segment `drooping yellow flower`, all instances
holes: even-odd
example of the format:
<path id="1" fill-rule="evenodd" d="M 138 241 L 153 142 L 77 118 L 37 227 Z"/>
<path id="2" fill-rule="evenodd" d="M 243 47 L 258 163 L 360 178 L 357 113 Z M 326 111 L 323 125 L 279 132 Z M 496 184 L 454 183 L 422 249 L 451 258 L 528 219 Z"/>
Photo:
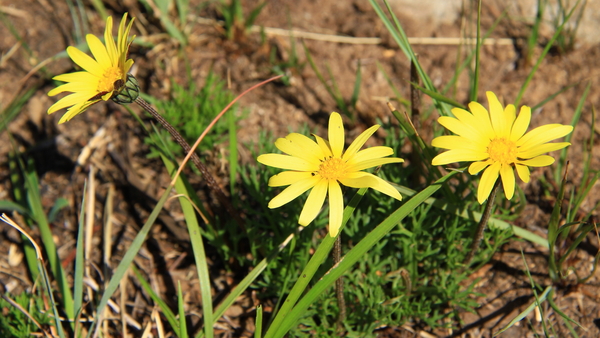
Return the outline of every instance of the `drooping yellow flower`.
<path id="1" fill-rule="evenodd" d="M 59 124 L 66 122 L 101 100 L 106 101 L 118 95 L 125 86 L 129 70 L 134 63 L 133 59 L 127 59 L 128 50 L 131 43 L 128 37 L 133 22 L 133 18 L 126 27 L 127 12 L 123 17 L 119 27 L 116 45 L 112 35 L 112 18 L 108 17 L 104 34 L 105 45 L 95 35 L 89 34 L 85 37 L 94 58 L 71 46 L 67 47 L 67 53 L 73 61 L 84 70 L 56 76 L 52 78 L 66 83 L 50 91 L 47 95 L 52 96 L 64 92 L 72 93 L 59 100 L 48 109 L 48 115 L 67 107 L 70 107 L 60 120 Z"/>
<path id="2" fill-rule="evenodd" d="M 551 151 L 558 150 L 571 144 L 567 142 L 547 143 L 572 133 L 573 127 L 568 125 L 554 124 L 543 125 L 526 133 L 530 123 L 531 115 L 531 108 L 523 105 L 517 118 L 515 105 L 509 104 L 504 108 L 494 93 L 488 91 L 489 112 L 480 104 L 472 101 L 468 106 L 471 112 L 458 108 L 451 109 L 455 117 L 440 117 L 437 122 L 457 135 L 442 136 L 435 138 L 432 142 L 432 146 L 450 150 L 437 155 L 432 161 L 432 165 L 441 165 L 457 162 L 474 162 L 468 167 L 469 174 L 474 175 L 485 169 L 478 186 L 477 197 L 480 205 L 487 199 L 497 180 L 500 175 L 506 198 L 510 200 L 514 196 L 515 182 L 514 168 L 522 182 L 529 183 L 530 175 L 529 167 L 538 167 L 549 166 L 554 162 L 554 158 L 543 154 Z"/>
<path id="3" fill-rule="evenodd" d="M 289 170 L 280 173 L 270 178 L 268 185 L 272 187 L 289 186 L 270 201 L 269 208 L 277 208 L 291 201 L 312 188 L 299 217 L 298 224 L 306 226 L 315 219 L 324 203 L 326 196 L 329 195 L 329 232 L 332 237 L 336 237 L 342 224 L 343 212 L 343 198 L 340 183 L 348 187 L 359 188 L 367 187 L 372 188 L 401 201 L 401 195 L 391 184 L 376 176 L 361 170 L 390 163 L 402 163 L 403 159 L 393 157 L 383 158 L 394 154 L 390 147 L 377 146 L 361 150 L 360 149 L 374 132 L 378 129 L 379 125 L 372 126 L 359 135 L 344 152 L 345 136 L 341 116 L 335 112 L 330 115 L 328 134 L 329 142 L 314 134 L 316 142 L 302 134 L 292 133 L 284 138 L 280 138 L 275 142 L 276 148 L 289 155 L 277 154 L 264 154 L 257 157 L 258 162 L 269 166 Z"/>

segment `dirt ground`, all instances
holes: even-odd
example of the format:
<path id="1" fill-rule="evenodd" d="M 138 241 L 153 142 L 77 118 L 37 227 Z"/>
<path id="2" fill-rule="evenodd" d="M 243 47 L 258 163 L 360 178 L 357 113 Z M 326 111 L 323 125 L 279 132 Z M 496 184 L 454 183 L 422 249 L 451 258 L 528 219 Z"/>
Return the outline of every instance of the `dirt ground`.
<path id="1" fill-rule="evenodd" d="M 3 0 L 0 7 L 5 22 L 10 22 L 23 41 L 19 42 L 4 24 L 0 25 L 0 106 L 4 109 L 12 100 L 33 88 L 34 93 L 8 128 L 18 147 L 35 159 L 44 206 L 49 209 L 58 196 L 68 198 L 71 208 L 54 227 L 55 239 L 65 266 L 73 261 L 77 216 L 83 183 L 93 166 L 97 185 L 97 227 L 101 226 L 104 202 L 109 189 L 115 189 L 114 230 L 126 244 L 133 238 L 170 179 L 159 163 L 145 158 L 144 132 L 133 117 L 117 104 L 98 104 L 66 124 L 56 125 L 62 112 L 47 116 L 47 108 L 57 100 L 46 95 L 53 86 L 50 76 L 74 70 L 71 61 L 65 58 L 50 59 L 72 44 L 73 21 L 66 2 L 41 0 Z M 378 120 L 391 120 L 386 101 L 401 107 L 378 65 L 387 73 L 404 98 L 409 99 L 409 63 L 390 36 L 367 0 L 270 0 L 256 20 L 257 25 L 322 34 L 322 40 L 296 38 L 296 51 L 301 62 L 305 62 L 304 42 L 322 71 L 329 66 L 343 96 L 350 98 L 359 61 L 363 74 L 355 122 L 346 121 L 351 138 Z M 250 33 L 230 41 L 226 39 L 214 4 L 204 8 L 198 0 L 191 0 L 192 16 L 184 29 L 189 37 L 188 45 L 181 49 L 176 40 L 165 34 L 160 21 L 135 1 L 105 0 L 109 13 L 118 19 L 125 11 L 137 18 L 133 30 L 142 42 L 151 42 L 155 47 L 133 44 L 130 57 L 136 61 L 133 70 L 144 92 L 161 98 L 168 95 L 173 82 L 186 84 L 186 66 L 200 85 L 211 69 L 224 78 L 229 77 L 233 92 L 238 93 L 259 82 L 272 76 L 270 58 L 275 55 L 277 62 L 290 61 L 292 47 L 289 37 L 266 30 L 262 44 L 260 33 Z M 593 170 L 600 170 L 600 157 L 597 149 L 600 138 L 600 121 L 593 119 L 593 108 L 600 108 L 600 93 L 597 82 L 600 72 L 600 44 L 581 39 L 570 52 L 561 53 L 553 49 L 543 62 L 520 104 L 533 106 L 567 86 L 573 85 L 532 114 L 532 127 L 551 122 L 569 124 L 586 86 L 591 86 L 573 137 L 570 153 L 569 189 L 578 189 L 581 184 L 584 143 L 594 134 Z M 520 254 L 523 248 L 530 268 L 537 281 L 547 286 L 551 281 L 544 279 L 546 250 L 531 244 L 514 241 L 504 247 L 491 262 L 473 275 L 472 280 L 480 278 L 475 291 L 486 295 L 477 300 L 481 305 L 476 313 L 464 313 L 452 331 L 430 331 L 414 323 L 381 329 L 377 334 L 382 337 L 490 337 L 532 301 L 531 289 Z M 251 142 L 262 129 L 281 137 L 307 123 L 312 128 L 324 128 L 329 112 L 337 110 L 334 102 L 310 66 L 289 69 L 291 86 L 275 83 L 263 86 L 243 98 L 240 105 L 250 112 L 241 123 L 238 137 L 241 144 Z M 510 43 L 483 46 L 481 57 L 479 102 L 485 102 L 485 91 L 492 90 L 505 102 L 513 101 L 533 64 L 524 59 L 531 18 L 527 21 L 513 13 L 501 20 L 490 38 Z M 400 0 L 391 2 L 409 37 L 460 37 L 463 31 L 472 32 L 473 11 L 469 4 L 462 12 L 460 6 L 436 19 L 424 20 L 417 2 L 404 11 Z M 600 316 L 598 277 L 594 276 L 586 284 L 561 285 L 556 299 L 560 308 L 583 326 L 580 337 L 598 337 Z M 469 47 L 425 41 L 413 45 L 426 72 L 439 89 L 454 75 L 457 55 L 463 60 Z M 20 242 L 15 231 L 0 223 L 0 282 L 6 290 L 17 292 L 30 286 L 24 268 L 9 263 L 10 250 Z M 187 248 L 185 231 L 178 223 L 177 215 L 170 213 L 160 217 L 163 224 L 170 224 L 169 231 L 158 229 L 152 234 L 153 240 L 139 255 L 152 258 L 152 249 L 182 255 Z M 524 187 L 530 203 L 515 224 L 544 236 L 552 203 L 534 183 Z M 251 296 L 247 295 L 228 314 L 231 322 L 219 321 L 223 336 L 247 336 L 253 327 L 246 314 L 252 309 Z M 0 137 L 0 199 L 11 199 L 7 156 L 12 147 L 8 133 L 3 131 Z M 571 263 L 580 273 L 589 273 L 599 241 L 590 235 Z M 221 161 L 223 149 L 217 148 L 203 157 L 224 187 L 228 181 L 227 165 Z M 505 9 L 503 1 L 484 1 L 481 24 L 483 30 L 488 30 Z M 532 318 L 514 326 L 504 336 L 526 337 L 542 332 L 540 322 Z M 582 207 L 583 212 L 591 212 L 596 222 L 600 217 L 599 210 L 592 210 L 600 199 L 600 184 L 596 183 Z M 470 77 L 463 71 L 454 90 L 456 100 L 467 104 Z M 89 2 L 84 1 L 93 33 L 101 35 L 105 25 Z M 435 112 L 422 118 L 422 136 L 431 140 L 430 126 L 438 116 Z M 543 28 L 533 55 L 537 58 L 553 32 Z M 356 40 L 352 43 L 340 43 L 338 36 L 380 38 L 376 45 L 370 40 Z M 215 285 L 236 285 L 234 278 L 223 274 L 215 279 Z M 242 163 L 255 163 L 247 149 L 240 149 Z M 174 280 L 193 271 L 168 270 Z M 200 298 L 193 286 L 196 281 L 187 279 L 191 297 Z M 422 97 L 422 110 L 426 112 L 431 100 Z M 246 9 L 252 8 L 258 1 L 245 1 Z M 534 177 L 544 175 L 545 171 L 533 171 Z M 559 336 L 569 336 L 563 325 Z"/>

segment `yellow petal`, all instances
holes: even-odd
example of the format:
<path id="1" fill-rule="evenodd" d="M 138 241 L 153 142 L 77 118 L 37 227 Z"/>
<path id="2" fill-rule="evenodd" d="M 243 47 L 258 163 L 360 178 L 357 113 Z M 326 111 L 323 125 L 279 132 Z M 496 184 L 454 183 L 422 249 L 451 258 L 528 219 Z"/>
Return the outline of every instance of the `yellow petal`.
<path id="1" fill-rule="evenodd" d="M 439 123 L 447 129 L 456 134 L 472 141 L 473 142 L 481 142 L 482 140 L 479 133 L 475 131 L 474 127 L 470 125 L 467 125 L 458 120 L 458 119 L 446 116 L 443 116 L 438 119 L 438 123 Z"/>
<path id="2" fill-rule="evenodd" d="M 359 162 L 353 165 L 348 167 L 349 172 L 350 171 L 358 171 L 386 164 L 395 163 L 400 163 L 404 162 L 404 160 L 399 158 L 379 158 L 375 159 L 364 161 Z"/>
<path id="3" fill-rule="evenodd" d="M 463 149 L 472 150 L 478 152 L 486 152 L 490 141 L 482 142 L 474 142 L 468 139 L 461 136 L 455 135 L 447 135 L 443 136 L 440 136 L 433 139 L 431 145 L 438 148 L 447 149 Z"/>
<path id="4" fill-rule="evenodd" d="M 117 50 L 112 33 L 112 17 L 108 17 L 107 20 L 104 35 L 106 48 L 107 50 L 108 56 L 113 66 L 117 66 L 118 61 L 119 57 Z"/>
<path id="5" fill-rule="evenodd" d="M 69 46 L 66 50 L 71 59 L 78 65 L 86 71 L 100 78 L 103 76 L 103 68 L 92 58 L 75 47 Z"/>
<path id="6" fill-rule="evenodd" d="M 55 88 L 48 93 L 49 96 L 53 96 L 59 93 L 66 92 L 76 92 L 92 94 L 87 97 L 94 97 L 97 93 L 97 86 L 95 83 L 75 82 L 70 82 Z"/>
<path id="7" fill-rule="evenodd" d="M 123 71 L 124 77 L 125 79 L 129 72 L 131 67 L 134 63 L 134 60 L 130 59 L 125 62 L 125 63 Z"/>
<path id="8" fill-rule="evenodd" d="M 349 161 L 362 147 L 366 142 L 375 132 L 380 126 L 378 125 L 374 125 L 361 133 L 350 145 L 343 155 L 342 159 L 345 161 Z M 389 155 L 384 155 L 387 156 Z"/>
<path id="9" fill-rule="evenodd" d="M 285 186 L 289 185 L 304 179 L 314 176 L 309 172 L 289 171 L 285 171 L 273 176 L 269 179 L 268 186 L 272 187 Z"/>
<path id="10" fill-rule="evenodd" d="M 491 122 L 496 135 L 496 136 L 501 137 L 508 137 L 510 125 L 507 124 L 507 120 L 502 105 L 495 94 L 489 90 L 486 94 L 489 104 L 489 109 Z"/>
<path id="11" fill-rule="evenodd" d="M 480 181 L 477 194 L 478 201 L 481 205 L 488 198 L 490 193 L 493 188 L 498 177 L 501 164 L 499 163 L 495 163 L 488 167 L 484 172 Z"/>
<path id="12" fill-rule="evenodd" d="M 306 201 L 299 217 L 298 223 L 301 225 L 306 226 L 315 219 L 324 203 L 327 194 L 328 184 L 327 180 L 322 179 L 314 186 L 309 195 Z"/>
<path id="13" fill-rule="evenodd" d="M 278 154 L 263 154 L 258 157 L 257 161 L 262 164 L 278 168 L 299 171 L 306 171 L 310 172 L 317 171 L 318 167 L 300 158 L 286 155 Z"/>
<path id="14" fill-rule="evenodd" d="M 345 140 L 344 129 L 341 116 L 337 113 L 333 112 L 330 117 L 329 121 L 328 134 L 328 138 L 331 148 L 332 153 L 334 157 L 341 158 L 343 152 Z"/>
<path id="15" fill-rule="evenodd" d="M 308 137 L 304 135 L 297 133 L 291 133 L 285 137 L 287 139 L 294 143 L 299 147 L 303 149 L 307 152 L 313 153 L 313 156 L 321 159 L 325 157 L 321 149 L 317 143 Z"/>
<path id="16" fill-rule="evenodd" d="M 526 159 L 535 157 L 542 154 L 557 150 L 562 149 L 570 145 L 570 142 L 559 142 L 557 143 L 548 143 L 542 144 L 532 147 L 525 151 L 519 148 L 517 155 L 518 158 Z"/>
<path id="17" fill-rule="evenodd" d="M 531 116 L 531 108 L 527 106 L 522 106 L 519 114 L 514 123 L 512 127 L 510 138 L 511 141 L 515 142 L 521 138 L 525 133 L 530 124 Z"/>
<path id="18" fill-rule="evenodd" d="M 343 197 L 341 188 L 339 184 L 334 180 L 330 180 L 328 188 L 329 198 L 329 233 L 331 237 L 335 237 L 338 235 L 343 219 Z"/>
<path id="19" fill-rule="evenodd" d="M 86 34 L 86 40 L 91 51 L 95 59 L 98 63 L 103 69 L 109 69 L 112 65 L 107 52 L 106 47 L 102 43 L 95 35 L 91 34 Z"/>
<path id="20" fill-rule="evenodd" d="M 478 162 L 474 162 L 469 166 L 468 171 L 471 175 L 475 175 L 479 173 L 480 171 L 484 169 L 489 165 L 493 163 L 493 161 L 491 160 L 486 160 L 488 161 Z"/>
<path id="21" fill-rule="evenodd" d="M 346 158 L 346 155 L 344 158 L 349 166 L 351 166 L 357 163 L 364 161 L 380 158 L 392 155 L 394 153 L 392 148 L 383 146 L 374 146 L 376 147 L 371 147 L 360 151 L 351 157 Z"/>
<path id="22" fill-rule="evenodd" d="M 311 188 L 315 186 L 319 182 L 320 178 L 318 177 L 309 177 L 309 178 L 296 182 L 291 185 L 285 189 L 271 200 L 268 205 L 269 208 L 277 208 L 293 200 Z"/>
<path id="23" fill-rule="evenodd" d="M 300 158 L 313 165 L 318 166 L 322 160 L 323 156 L 317 154 L 322 154 L 319 147 L 315 142 L 311 141 L 319 152 L 315 155 L 314 149 L 308 149 L 300 146 L 296 143 L 291 140 L 291 139 L 287 137 L 285 138 L 280 138 L 276 140 L 275 145 L 278 149 L 285 153 L 294 157 Z"/>
<path id="24" fill-rule="evenodd" d="M 515 166 L 517 173 L 519 177 L 523 182 L 528 183 L 530 179 L 530 172 L 528 167 L 523 165 L 517 164 L 515 164 Z"/>
<path id="25" fill-rule="evenodd" d="M 317 143 L 321 149 L 322 152 L 326 158 L 330 158 L 333 156 L 329 142 L 318 136 L 319 135 L 312 134 L 315 138 Z"/>
<path id="26" fill-rule="evenodd" d="M 75 93 L 68 95 L 58 101 L 51 106 L 48 110 L 48 114 L 51 114 L 57 111 L 67 107 L 71 106 L 88 101 L 90 97 L 85 95 L 85 93 Z"/>
<path id="27" fill-rule="evenodd" d="M 340 179 L 340 181 L 343 185 L 354 188 L 371 188 L 385 194 L 398 200 L 403 200 L 401 195 L 396 188 L 386 181 L 372 174 L 364 172 L 356 172 L 343 179 Z"/>
<path id="28" fill-rule="evenodd" d="M 517 141 L 516 145 L 524 150 L 526 150 L 530 147 L 542 144 L 567 135 L 572 132 L 573 128 L 572 126 L 557 124 L 548 124 L 536 128 L 532 130 L 525 134 L 522 138 Z"/>
<path id="29" fill-rule="evenodd" d="M 75 105 L 67 110 L 67 111 L 61 118 L 58 123 L 59 124 L 65 123 L 73 118 L 77 115 L 83 112 L 89 108 L 92 105 L 100 101 L 101 100 L 94 100 L 90 101 L 86 101 Z"/>
<path id="30" fill-rule="evenodd" d="M 453 108 L 451 111 L 454 116 L 462 123 L 465 125 L 470 126 L 477 126 L 478 124 L 476 119 L 474 115 L 467 111 L 463 109 L 459 108 Z M 480 133 L 480 131 L 476 129 L 472 129 L 474 133 Z M 485 134 L 481 134 L 482 137 Z"/>
<path id="31" fill-rule="evenodd" d="M 53 77 L 54 80 L 65 82 L 69 82 L 94 83 L 98 83 L 99 79 L 98 77 L 86 71 L 79 71 L 77 72 L 63 74 Z"/>
<path id="32" fill-rule="evenodd" d="M 485 107 L 477 102 L 473 101 L 469 103 L 469 108 L 475 118 L 476 122 L 473 126 L 482 134 L 483 134 L 485 138 L 489 140 L 494 139 L 496 135 L 492 127 L 489 114 Z"/>
<path id="33" fill-rule="evenodd" d="M 515 179 L 514 172 L 511 165 L 503 164 L 500 169 L 500 175 L 502 183 L 506 198 L 509 200 L 513 198 L 515 187 Z"/>
<path id="34" fill-rule="evenodd" d="M 490 155 L 486 152 L 476 152 L 471 150 L 463 149 L 453 149 L 442 153 L 436 156 L 432 161 L 432 165 L 443 165 L 451 163 L 460 162 L 481 161 L 487 159 Z"/>
<path id="35" fill-rule="evenodd" d="M 541 167 L 548 166 L 554 163 L 554 158 L 550 156 L 546 155 L 542 155 L 531 159 L 518 161 L 517 163 L 520 164 L 532 167 Z"/>

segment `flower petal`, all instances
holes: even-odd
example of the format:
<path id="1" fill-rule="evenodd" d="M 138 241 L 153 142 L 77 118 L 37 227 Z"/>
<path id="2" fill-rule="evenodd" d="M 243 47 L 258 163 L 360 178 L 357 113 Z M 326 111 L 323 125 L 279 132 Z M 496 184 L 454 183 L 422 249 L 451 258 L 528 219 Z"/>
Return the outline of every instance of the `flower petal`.
<path id="1" fill-rule="evenodd" d="M 318 136 L 319 135 L 312 134 L 315 138 L 317 143 L 321 149 L 322 153 L 324 154 L 325 158 L 330 158 L 333 156 L 331 148 L 329 142 Z"/>
<path id="2" fill-rule="evenodd" d="M 524 165 L 516 164 L 515 165 L 515 166 L 517 173 L 519 177 L 523 182 L 528 183 L 530 179 L 530 172 L 528 167 Z"/>
<path id="3" fill-rule="evenodd" d="M 98 62 L 88 55 L 84 53 L 75 47 L 69 46 L 66 50 L 71 59 L 78 65 L 86 71 L 100 78 L 103 76 L 103 69 L 98 63 Z"/>
<path id="4" fill-rule="evenodd" d="M 553 140 L 567 135 L 573 131 L 573 127 L 568 125 L 554 124 L 548 124 L 536 128 L 530 131 L 517 141 L 516 145 L 522 150 L 528 150 L 528 148 L 548 142 Z"/>
<path id="5" fill-rule="evenodd" d="M 486 160 L 490 155 L 486 152 L 476 152 L 471 150 L 463 149 L 453 149 L 442 153 L 433 158 L 432 165 L 443 165 L 451 163 L 467 161 L 479 161 Z"/>
<path id="6" fill-rule="evenodd" d="M 310 148 L 304 147 L 293 141 L 289 134 L 286 138 L 280 138 L 276 140 L 275 145 L 278 149 L 287 154 L 304 160 L 309 163 L 318 167 L 323 158 L 322 152 L 320 151 L 320 147 L 313 141 L 307 138 L 315 146 Z M 315 154 L 315 148 L 318 151 Z"/>
<path id="7" fill-rule="evenodd" d="M 502 105 L 495 94 L 491 91 L 487 91 L 486 94 L 489 104 L 489 109 L 491 122 L 496 135 L 496 136 L 501 137 L 509 137 L 510 126 L 512 125 L 512 121 L 508 124 Z"/>
<path id="8" fill-rule="evenodd" d="M 268 205 L 269 208 L 277 208 L 293 200 L 305 192 L 313 187 L 319 183 L 320 177 L 309 177 L 309 178 L 296 182 L 291 185 L 285 189 L 271 200 Z"/>
<path id="9" fill-rule="evenodd" d="M 298 223 L 301 225 L 306 226 L 315 219 L 324 203 L 327 194 L 328 184 L 327 180 L 323 179 L 317 183 L 311 191 L 306 201 L 299 217 Z"/>
<path id="10" fill-rule="evenodd" d="M 313 176 L 311 172 L 293 171 L 285 171 L 273 176 L 269 179 L 268 186 L 272 187 L 285 186 L 289 185 L 304 179 L 309 178 Z"/>
<path id="11" fill-rule="evenodd" d="M 490 158 L 490 160 L 479 162 L 474 162 L 469 166 L 468 171 L 471 175 L 475 175 L 479 173 L 480 171 L 484 169 L 488 166 L 494 163 L 493 162 Z"/>
<path id="12" fill-rule="evenodd" d="M 488 198 L 490 193 L 493 188 L 498 177 L 501 164 L 499 163 L 494 163 L 489 167 L 485 170 L 480 181 L 477 194 L 478 201 L 481 205 Z"/>
<path id="13" fill-rule="evenodd" d="M 279 154 L 263 154 L 258 157 L 257 161 L 265 165 L 282 169 L 313 172 L 318 170 L 318 166 L 312 164 L 303 159 L 297 157 Z"/>
<path id="14" fill-rule="evenodd" d="M 541 167 L 548 166 L 554 163 L 555 159 L 553 157 L 546 155 L 542 155 L 531 159 L 518 161 L 517 163 L 520 164 L 532 167 Z"/>
<path id="15" fill-rule="evenodd" d="M 443 126 L 455 134 L 456 134 L 472 141 L 473 142 L 481 142 L 483 141 L 480 136 L 480 133 L 476 132 L 473 126 L 467 125 L 458 120 L 458 119 L 446 116 L 441 116 L 443 117 L 438 118 L 438 122 Z"/>
<path id="16" fill-rule="evenodd" d="M 117 50 L 112 33 L 112 29 L 113 25 L 112 21 L 112 17 L 108 17 L 107 20 L 104 35 L 106 48 L 108 56 L 113 66 L 118 66 L 119 56 Z"/>
<path id="17" fill-rule="evenodd" d="M 374 159 L 376 159 L 388 156 L 393 155 L 394 152 L 392 148 L 383 146 L 374 146 L 376 147 L 371 147 L 360 151 L 353 156 L 346 159 L 348 167 L 357 163 Z"/>
<path id="18" fill-rule="evenodd" d="M 75 93 L 75 92 L 92 94 L 88 96 L 93 98 L 97 93 L 97 87 L 94 83 L 78 82 L 71 82 L 59 86 L 51 90 L 48 94 L 49 96 L 53 96 L 63 92 L 70 92 Z"/>
<path id="19" fill-rule="evenodd" d="M 542 154 L 557 150 L 562 149 L 570 145 L 570 142 L 560 142 L 556 143 L 547 143 L 538 145 L 530 148 L 526 151 L 522 151 L 520 148 L 517 153 L 517 157 L 524 159 L 532 158 Z"/>
<path id="20" fill-rule="evenodd" d="M 328 130 L 328 139 L 330 144 L 333 157 L 341 158 L 343 152 L 345 140 L 344 129 L 341 116 L 335 112 L 330 115 Z"/>
<path id="21" fill-rule="evenodd" d="M 343 219 L 343 211 L 344 207 L 343 202 L 343 196 L 341 188 L 339 184 L 334 180 L 330 180 L 328 188 L 329 198 L 329 233 L 331 237 L 335 237 L 338 235 Z"/>
<path id="22" fill-rule="evenodd" d="M 480 125 L 480 123 L 476 117 L 471 113 L 463 109 L 459 108 L 452 108 L 452 113 L 458 120 L 466 126 L 470 126 L 470 134 L 471 132 L 475 138 L 483 140 L 490 139 L 486 135 L 486 133 L 475 127 Z M 489 117 L 486 118 L 489 125 Z M 487 116 L 487 111 L 485 113 Z"/>
<path id="23" fill-rule="evenodd" d="M 304 135 L 297 133 L 291 133 L 284 138 L 289 140 L 305 151 L 315 154 L 314 156 L 321 159 L 326 156 L 322 153 L 321 149 L 317 143 L 308 137 Z"/>
<path id="24" fill-rule="evenodd" d="M 378 166 L 386 164 L 395 163 L 400 163 L 404 162 L 404 160 L 400 158 L 378 158 L 376 159 L 362 161 L 353 165 L 348 167 L 349 172 L 350 171 L 358 171 Z"/>
<path id="25" fill-rule="evenodd" d="M 455 135 L 446 135 L 437 137 L 432 140 L 431 145 L 438 148 L 447 149 L 459 149 L 472 150 L 478 152 L 486 152 L 489 141 L 481 142 L 474 142 L 468 139 L 461 136 Z"/>
<path id="26" fill-rule="evenodd" d="M 86 71 L 79 71 L 77 72 L 69 73 L 65 74 L 61 74 L 53 77 L 54 80 L 65 82 L 80 82 L 84 83 L 87 82 L 94 83 L 98 83 L 99 79 L 98 77 Z"/>
<path id="27" fill-rule="evenodd" d="M 396 188 L 395 188 L 388 182 L 372 174 L 364 172 L 356 172 L 341 180 L 340 181 L 343 185 L 354 188 L 371 188 L 376 190 L 389 196 L 397 199 L 402 201 L 402 197 L 401 195 Z"/>
<path id="28" fill-rule="evenodd" d="M 57 111 L 67 107 L 71 106 L 88 101 L 92 97 L 86 95 L 86 93 L 73 93 L 66 96 L 55 103 L 48 109 L 48 114 L 51 114 Z"/>
<path id="29" fill-rule="evenodd" d="M 58 123 L 59 124 L 65 123 L 73 118 L 77 115 L 84 112 L 86 110 L 92 105 L 100 101 L 101 100 L 90 100 L 92 101 L 87 101 L 79 103 L 75 105 L 68 109 L 66 113 L 62 116 Z"/>
<path id="30" fill-rule="evenodd" d="M 515 142 L 521 138 L 525 133 L 530 124 L 531 116 L 531 108 L 527 106 L 522 106 L 519 114 L 514 123 L 512 127 L 510 138 L 511 141 Z"/>
<path id="31" fill-rule="evenodd" d="M 511 165 L 506 164 L 502 164 L 500 170 L 500 175 L 502 183 L 506 198 L 509 200 L 513 198 L 515 187 L 515 179 L 514 172 Z"/>
<path id="32" fill-rule="evenodd" d="M 361 133 L 350 145 L 341 158 L 345 161 L 349 161 L 362 147 L 366 142 L 375 132 L 381 126 L 377 125 L 374 125 Z M 383 156 L 388 156 L 387 154 Z"/>
<path id="33" fill-rule="evenodd" d="M 490 116 L 487 110 L 484 106 L 477 102 L 473 101 L 468 104 L 470 110 L 475 117 L 476 123 L 474 126 L 476 128 L 489 140 L 495 139 L 496 134 L 493 128 L 490 120 Z"/>
<path id="34" fill-rule="evenodd" d="M 108 54 L 106 47 L 102 43 L 95 35 L 91 34 L 86 34 L 86 40 L 88 45 L 96 61 L 97 61 L 101 68 L 106 69 L 112 67 L 112 64 Z"/>

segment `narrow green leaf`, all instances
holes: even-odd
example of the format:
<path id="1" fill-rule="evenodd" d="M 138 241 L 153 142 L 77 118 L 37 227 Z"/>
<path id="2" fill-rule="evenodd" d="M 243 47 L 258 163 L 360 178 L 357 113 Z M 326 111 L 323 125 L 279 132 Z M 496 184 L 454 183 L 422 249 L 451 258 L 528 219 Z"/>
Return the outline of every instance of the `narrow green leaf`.
<path id="1" fill-rule="evenodd" d="M 181 338 L 188 338 L 188 337 L 185 312 L 184 307 L 184 301 L 181 289 L 181 284 L 179 280 L 177 284 L 178 298 L 178 304 L 179 326 L 179 333 L 178 337 Z"/>
<path id="2" fill-rule="evenodd" d="M 494 336 L 498 336 L 499 335 L 527 316 L 532 311 L 533 311 L 535 307 L 542 303 L 546 298 L 548 294 L 552 289 L 552 287 L 548 286 L 540 296 L 540 297 L 533 302 L 522 312 L 513 319 L 509 324 L 499 331 L 494 334 Z"/>
<path id="3" fill-rule="evenodd" d="M 333 246 L 336 238 L 326 235 L 309 261 L 302 271 L 280 310 L 276 314 L 275 318 L 269 327 L 264 338 L 280 337 L 287 332 L 289 328 L 283 332 L 280 332 L 284 324 L 289 320 L 292 309 L 305 290 L 315 273 L 327 257 Z M 368 188 L 360 188 L 344 210 L 342 225 L 338 234 L 341 233 L 343 228 L 363 197 Z"/>
<path id="4" fill-rule="evenodd" d="M 285 319 L 282 320 L 280 325 L 271 325 L 276 327 L 277 331 L 273 336 L 277 338 L 282 337 L 289 331 L 299 318 L 303 316 L 310 305 L 314 303 L 316 299 L 360 259 L 377 243 L 403 220 L 408 215 L 416 208 L 423 203 L 451 177 L 457 172 L 451 172 L 433 184 L 429 186 L 406 202 L 368 234 L 342 258 L 338 264 L 332 268 L 306 293 L 289 314 L 285 313 Z M 320 245 L 324 245 L 328 237 Z"/>
<path id="5" fill-rule="evenodd" d="M 144 279 L 144 277 L 136 267 L 133 265 L 131 265 L 132 270 L 136 276 L 137 281 L 139 282 L 142 288 L 149 295 L 156 305 L 158 305 L 160 309 L 160 313 L 165 316 L 171 327 L 174 332 L 180 332 L 179 323 L 175 315 L 171 310 L 167 304 L 160 298 L 152 288 L 150 284 Z"/>

